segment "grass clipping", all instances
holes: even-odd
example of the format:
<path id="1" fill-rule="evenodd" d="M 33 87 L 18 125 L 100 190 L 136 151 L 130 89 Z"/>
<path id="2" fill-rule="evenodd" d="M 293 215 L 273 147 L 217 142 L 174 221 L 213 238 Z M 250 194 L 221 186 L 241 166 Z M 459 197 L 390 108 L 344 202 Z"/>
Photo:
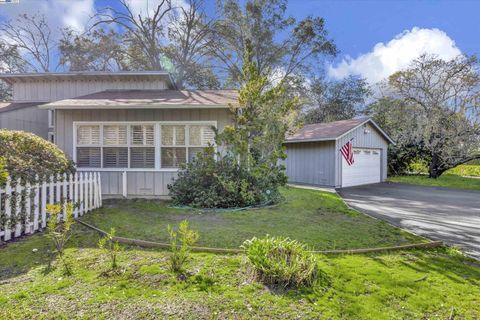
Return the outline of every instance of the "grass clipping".
<path id="1" fill-rule="evenodd" d="M 315 255 L 309 252 L 306 246 L 298 241 L 287 238 L 279 237 L 272 237 L 267 235 L 264 239 L 253 238 L 244 242 L 242 246 L 258 280 L 267 285 L 278 286 L 286 288 L 305 286 L 311 286 L 326 276 L 319 268 L 317 259 Z"/>

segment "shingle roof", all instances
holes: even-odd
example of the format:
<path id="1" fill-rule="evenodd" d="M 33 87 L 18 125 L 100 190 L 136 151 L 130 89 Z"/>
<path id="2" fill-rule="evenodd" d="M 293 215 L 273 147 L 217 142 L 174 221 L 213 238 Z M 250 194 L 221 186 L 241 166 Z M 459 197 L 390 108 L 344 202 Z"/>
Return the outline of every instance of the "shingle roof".
<path id="1" fill-rule="evenodd" d="M 205 107 L 228 107 L 228 103 L 237 103 L 238 93 L 236 90 L 108 90 L 100 92 L 94 93 L 70 99 L 61 100 L 46 104 L 42 108 L 75 109 L 100 108 L 156 108 L 169 107 L 173 108 L 182 106 Z"/>
<path id="2" fill-rule="evenodd" d="M 38 106 L 43 104 L 46 102 L 0 102 L 0 113 L 5 112 L 21 109 L 34 106 Z"/>
<path id="3" fill-rule="evenodd" d="M 286 142 L 309 141 L 334 140 L 356 127 L 370 120 L 370 117 L 364 117 L 362 118 L 352 119 L 348 120 L 344 120 L 326 123 L 322 123 L 312 124 L 306 125 L 302 128 L 296 133 L 286 138 Z"/>

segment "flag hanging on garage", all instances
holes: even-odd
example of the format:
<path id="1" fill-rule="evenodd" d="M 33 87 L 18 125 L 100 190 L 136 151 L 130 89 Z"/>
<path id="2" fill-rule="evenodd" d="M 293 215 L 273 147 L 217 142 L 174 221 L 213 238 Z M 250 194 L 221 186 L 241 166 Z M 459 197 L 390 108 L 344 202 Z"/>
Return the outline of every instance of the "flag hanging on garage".
<path id="1" fill-rule="evenodd" d="M 354 163 L 353 150 L 353 145 L 351 141 L 349 141 L 344 145 L 342 146 L 341 151 L 342 155 L 345 159 L 348 165 L 350 166 Z"/>

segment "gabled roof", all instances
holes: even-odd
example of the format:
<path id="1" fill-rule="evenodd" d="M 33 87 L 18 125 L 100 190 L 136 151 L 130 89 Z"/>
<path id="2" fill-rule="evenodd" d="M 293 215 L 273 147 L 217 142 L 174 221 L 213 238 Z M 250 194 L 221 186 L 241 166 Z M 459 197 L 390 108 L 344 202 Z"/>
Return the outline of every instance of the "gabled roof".
<path id="1" fill-rule="evenodd" d="M 6 73 L 0 74 L 0 79 L 10 84 L 17 83 L 35 81 L 42 81 L 47 80 L 51 81 L 56 80 L 68 80 L 72 79 L 81 80 L 99 80 L 106 79 L 119 80 L 123 79 L 144 80 L 165 80 L 169 88 L 176 88 L 170 74 L 164 71 L 124 71 L 114 72 L 92 71 L 82 71 L 80 72 L 62 72 L 57 73 L 53 72 L 35 73 Z"/>
<path id="2" fill-rule="evenodd" d="M 238 93 L 236 90 L 107 90 L 70 99 L 66 99 L 53 102 L 44 105 L 40 108 L 49 109 L 125 109 L 166 108 L 187 108 L 191 107 L 214 108 L 228 108 L 229 103 L 237 103 Z"/>
<path id="3" fill-rule="evenodd" d="M 293 135 L 287 137 L 285 143 L 305 142 L 322 141 L 329 141 L 338 139 L 357 128 L 367 123 L 370 123 L 392 144 L 396 143 L 369 117 L 363 117 L 354 119 L 337 121 L 333 122 L 312 124 L 306 125 Z"/>
<path id="4" fill-rule="evenodd" d="M 38 106 L 45 103 L 46 102 L 0 102 L 0 113 L 26 108 L 34 106 Z"/>

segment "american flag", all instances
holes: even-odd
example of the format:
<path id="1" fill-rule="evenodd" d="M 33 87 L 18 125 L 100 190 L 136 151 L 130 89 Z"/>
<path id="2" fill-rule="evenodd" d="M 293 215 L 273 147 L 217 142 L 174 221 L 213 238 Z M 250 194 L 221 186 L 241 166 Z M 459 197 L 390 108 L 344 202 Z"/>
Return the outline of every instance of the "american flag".
<path id="1" fill-rule="evenodd" d="M 342 147 L 340 151 L 341 151 L 342 155 L 345 159 L 348 165 L 350 166 L 354 163 L 353 152 L 353 146 L 351 140 L 344 145 Z"/>

